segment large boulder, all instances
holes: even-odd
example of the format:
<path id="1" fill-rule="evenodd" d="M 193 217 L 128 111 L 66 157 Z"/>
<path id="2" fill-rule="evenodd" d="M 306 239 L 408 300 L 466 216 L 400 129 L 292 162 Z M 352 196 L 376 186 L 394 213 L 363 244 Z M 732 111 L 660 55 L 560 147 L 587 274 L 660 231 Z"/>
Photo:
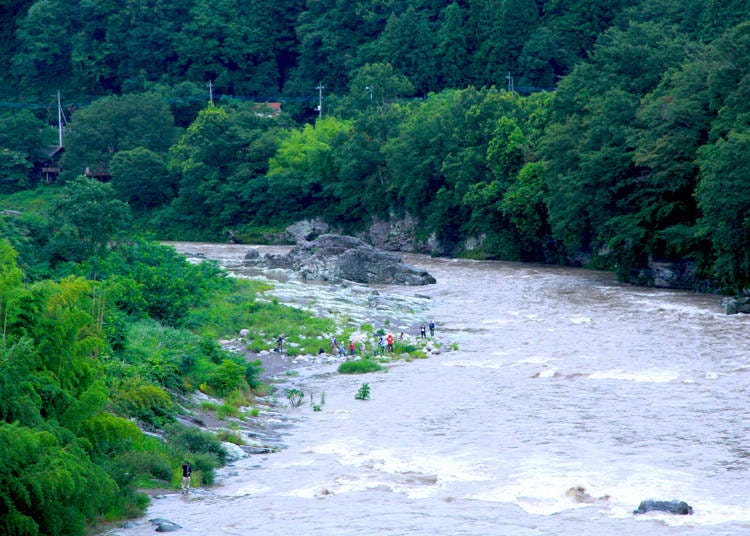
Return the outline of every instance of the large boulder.
<path id="1" fill-rule="evenodd" d="M 386 284 L 423 285 L 436 283 L 435 279 L 426 271 L 404 263 L 399 256 L 373 247 L 354 237 L 330 234 L 325 234 L 310 242 L 301 242 L 285 255 L 259 255 L 257 251 L 248 253 L 244 260 L 249 264 L 258 264 L 273 268 L 285 268 L 298 271 L 305 280 L 337 281 L 346 280 L 366 284 Z"/>
<path id="2" fill-rule="evenodd" d="M 669 501 L 649 500 L 645 500 L 640 503 L 638 507 L 633 513 L 636 514 L 641 514 L 652 511 L 662 511 L 678 515 L 693 515 L 693 509 L 689 504 L 684 501 L 673 500 Z"/>

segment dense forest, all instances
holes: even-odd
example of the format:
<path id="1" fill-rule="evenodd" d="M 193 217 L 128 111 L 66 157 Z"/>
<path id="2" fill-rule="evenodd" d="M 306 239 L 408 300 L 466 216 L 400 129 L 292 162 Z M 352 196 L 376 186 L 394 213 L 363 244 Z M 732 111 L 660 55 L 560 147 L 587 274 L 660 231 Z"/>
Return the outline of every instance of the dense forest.
<path id="1" fill-rule="evenodd" d="M 749 14 L 744 1 L 689 0 L 677 6 L 666 0 L 590 2 L 561 0 L 339 2 L 334 0 L 261 2 L 144 0 L 119 2 L 5 1 L 0 63 L 9 74 L 3 87 L 0 187 L 6 194 L 38 185 L 39 146 L 55 142 L 56 94 L 61 91 L 66 129 L 59 184 L 87 172 L 111 183 L 119 199 L 131 205 L 141 229 L 158 230 L 158 237 L 251 238 L 263 227 L 278 228 L 301 218 L 321 217 L 348 233 L 364 229 L 375 220 L 415 219 L 418 242 L 434 253 L 514 260 L 580 264 L 614 270 L 626 280 L 649 284 L 648 267 L 655 262 L 687 263 L 694 274 L 692 286 L 738 292 L 750 282 L 745 214 L 750 192 L 745 186 L 746 99 Z M 262 104 L 280 101 L 282 114 Z"/>
<path id="2" fill-rule="evenodd" d="M 320 218 L 343 232 L 362 233 L 376 221 L 412 222 L 416 249 L 442 255 L 580 265 L 616 271 L 623 280 L 652 285 L 654 262 L 684 267 L 689 288 L 739 293 L 750 287 L 750 15 L 746 0 L 465 0 L 461 1 L 223 0 L 0 0 L 0 255 L 0 532 L 11 534 L 81 534 L 89 522 L 139 513 L 146 504 L 137 489 L 175 481 L 182 458 L 191 456 L 207 483 L 224 456 L 219 440 L 178 426 L 175 417 L 185 396 L 197 389 L 246 404 L 260 387 L 258 367 L 222 350 L 215 340 L 250 325 L 257 341 L 272 340 L 271 325 L 302 326 L 297 312 L 258 297 L 264 289 L 227 278 L 212 264 L 194 266 L 146 238 L 256 241 L 300 219 Z M 317 334 L 332 327 L 315 324 Z"/>

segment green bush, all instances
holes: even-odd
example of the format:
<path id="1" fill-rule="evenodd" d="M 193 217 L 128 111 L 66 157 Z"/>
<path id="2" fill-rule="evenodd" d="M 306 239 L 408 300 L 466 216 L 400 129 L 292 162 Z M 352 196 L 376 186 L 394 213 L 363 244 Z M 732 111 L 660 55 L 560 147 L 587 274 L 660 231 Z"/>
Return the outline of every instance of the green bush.
<path id="1" fill-rule="evenodd" d="M 383 367 L 377 362 L 367 358 L 357 360 L 342 362 L 338 368 L 338 372 L 344 374 L 353 374 L 374 372 L 383 370 Z"/>
<path id="2" fill-rule="evenodd" d="M 286 396 L 288 400 L 291 407 L 295 408 L 299 407 L 302 403 L 304 398 L 304 393 L 300 390 L 292 388 L 293 389 L 287 389 Z"/>
<path id="3" fill-rule="evenodd" d="M 226 463 L 227 452 L 221 443 L 220 439 L 210 432 L 203 431 L 197 428 L 189 427 L 173 424 L 166 429 L 166 437 L 177 449 L 194 454 L 206 454 L 215 458 L 219 465 Z"/>
<path id="4" fill-rule="evenodd" d="M 172 421 L 176 412 L 174 405 L 169 395 L 161 387 L 143 382 L 143 380 L 133 378 L 123 382 L 115 388 L 112 397 L 115 407 L 124 414 L 159 428 Z"/>
<path id="5" fill-rule="evenodd" d="M 214 390 L 217 395 L 222 397 L 243 386 L 245 378 L 246 367 L 238 363 L 232 361 L 228 359 L 224 359 L 221 364 L 214 369 L 209 376 L 208 383 Z"/>
<path id="6" fill-rule="evenodd" d="M 370 388 L 368 383 L 363 383 L 355 395 L 355 399 L 362 400 L 368 400 L 370 397 Z"/>
<path id="7" fill-rule="evenodd" d="M 201 453 L 189 456 L 192 460 L 191 464 L 193 469 L 192 479 L 199 484 L 205 485 L 207 486 L 213 484 L 215 480 L 215 469 L 221 465 L 223 465 L 223 462 L 219 462 L 214 454 L 208 453 Z"/>

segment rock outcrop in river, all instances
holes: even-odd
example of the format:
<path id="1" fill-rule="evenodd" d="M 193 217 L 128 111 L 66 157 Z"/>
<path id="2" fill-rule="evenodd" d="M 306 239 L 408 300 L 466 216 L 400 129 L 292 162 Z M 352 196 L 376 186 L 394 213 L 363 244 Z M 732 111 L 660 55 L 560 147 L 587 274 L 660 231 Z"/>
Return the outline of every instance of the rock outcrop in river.
<path id="1" fill-rule="evenodd" d="M 347 280 L 365 284 L 387 284 L 420 285 L 432 284 L 437 281 L 426 271 L 404 263 L 399 256 L 373 247 L 354 237 L 330 234 L 324 234 L 310 242 L 302 241 L 286 255 L 262 255 L 256 250 L 250 250 L 245 257 L 245 264 L 262 266 L 270 268 L 284 268 L 296 271 L 306 280 L 338 281 Z"/>
<path id="2" fill-rule="evenodd" d="M 638 507 L 633 513 L 636 514 L 641 514 L 652 511 L 662 511 L 678 515 L 689 515 L 693 514 L 693 508 L 684 501 L 673 500 L 669 501 L 645 500 L 640 503 Z"/>

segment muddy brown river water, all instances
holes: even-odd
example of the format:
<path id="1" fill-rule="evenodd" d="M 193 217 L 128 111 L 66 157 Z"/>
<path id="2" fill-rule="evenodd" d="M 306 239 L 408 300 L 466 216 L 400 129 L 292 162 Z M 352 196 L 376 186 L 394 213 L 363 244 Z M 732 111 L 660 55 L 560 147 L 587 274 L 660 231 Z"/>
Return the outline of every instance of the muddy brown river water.
<path id="1" fill-rule="evenodd" d="M 379 287 L 381 308 L 374 312 L 369 288 L 308 284 L 282 278 L 275 292 L 282 299 L 325 310 L 340 308 L 357 321 L 374 317 L 414 336 L 414 325 L 434 319 L 441 339 L 458 348 L 420 361 L 395 363 L 388 372 L 361 376 L 337 375 L 335 364 L 313 363 L 301 366 L 286 382 L 307 392 L 326 393 L 323 411 L 315 412 L 308 404 L 289 411 L 281 452 L 248 457 L 223 470 L 218 486 L 184 495 L 171 495 L 154 500 L 146 518 L 164 517 L 181 525 L 181 535 L 551 535 L 740 535 L 750 533 L 750 390 L 749 316 L 725 316 L 718 297 L 619 285 L 611 274 L 558 267 L 442 259 L 409 254 L 404 259 L 431 272 L 439 282 L 429 287 Z M 201 253 L 242 274 L 241 259 L 249 246 L 179 243 L 178 250 Z M 696 511 L 691 517 L 657 513 L 635 516 L 631 513 L 642 499 L 685 499 Z M 154 527 L 143 519 L 134 528 L 111 530 L 111 535 L 138 536 L 153 533 Z M 565 492 L 576 485 L 602 501 L 578 502 Z M 371 386 L 371 400 L 359 402 L 353 395 L 364 380 Z"/>

